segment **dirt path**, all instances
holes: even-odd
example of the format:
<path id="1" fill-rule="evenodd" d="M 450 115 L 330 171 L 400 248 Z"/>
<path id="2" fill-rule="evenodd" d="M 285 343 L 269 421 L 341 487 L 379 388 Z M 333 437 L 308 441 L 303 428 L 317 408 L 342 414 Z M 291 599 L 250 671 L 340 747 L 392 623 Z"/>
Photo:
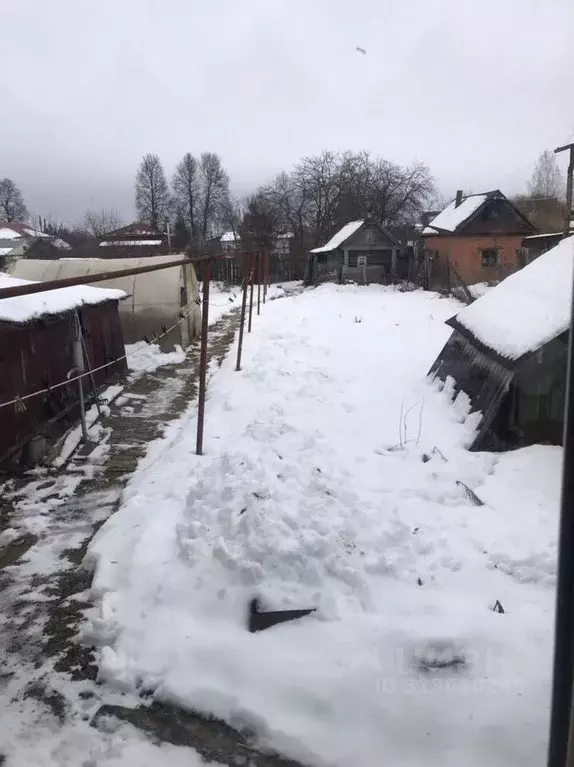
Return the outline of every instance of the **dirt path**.
<path id="1" fill-rule="evenodd" d="M 119 508 L 122 490 L 152 440 L 160 437 L 168 424 L 181 415 L 196 395 L 199 344 L 191 347 L 183 365 L 163 367 L 128 382 L 100 426 L 102 445 L 89 456 L 75 455 L 63 471 L 33 473 L 4 483 L 0 500 L 0 698 L 13 707 L 30 697 L 44 705 L 62 725 L 78 717 L 98 728 L 104 723 L 108 731 L 110 717 L 130 722 L 158 740 L 194 747 L 204 758 L 228 764 L 286 765 L 294 763 L 259 752 L 252 733 L 238 732 L 222 723 L 155 702 L 121 696 L 98 683 L 92 648 L 81 641 L 84 612 L 90 605 L 87 595 L 92 575 L 81 566 L 85 551 L 96 530 Z M 233 340 L 238 320 L 237 312 L 232 312 L 210 328 L 209 360 L 221 363 Z M 0 744 L 0 765 L 4 758 Z"/>

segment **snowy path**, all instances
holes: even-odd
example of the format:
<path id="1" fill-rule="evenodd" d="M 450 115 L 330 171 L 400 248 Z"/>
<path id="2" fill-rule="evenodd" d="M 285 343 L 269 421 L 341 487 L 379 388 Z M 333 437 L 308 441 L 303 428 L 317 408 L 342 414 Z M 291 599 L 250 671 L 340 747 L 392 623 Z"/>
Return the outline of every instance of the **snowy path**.
<path id="1" fill-rule="evenodd" d="M 268 303 L 245 344 L 243 372 L 235 373 L 232 353 L 210 381 L 206 421 L 206 456 L 195 457 L 194 407 L 168 430 L 165 440 L 150 451 L 125 491 L 123 508 L 106 523 L 88 550 L 88 561 L 96 567 L 92 593 L 100 600 L 85 636 L 100 647 L 100 677 L 121 690 L 140 691 L 254 729 L 262 741 L 291 757 L 311 764 L 368 767 L 381 763 L 416 765 L 538 765 L 543 761 L 547 726 L 560 457 L 559 448 L 535 447 L 506 455 L 470 454 L 463 449 L 474 427 L 461 399 L 455 403 L 425 380 L 426 371 L 449 334 L 443 321 L 457 310 L 454 302 L 427 293 L 327 285 L 298 296 Z M 251 636 L 245 629 L 247 601 L 257 595 L 268 608 L 316 606 L 316 615 Z M 474 490 L 485 505 L 475 506 L 460 483 Z M 491 611 L 497 599 L 506 613 Z"/>

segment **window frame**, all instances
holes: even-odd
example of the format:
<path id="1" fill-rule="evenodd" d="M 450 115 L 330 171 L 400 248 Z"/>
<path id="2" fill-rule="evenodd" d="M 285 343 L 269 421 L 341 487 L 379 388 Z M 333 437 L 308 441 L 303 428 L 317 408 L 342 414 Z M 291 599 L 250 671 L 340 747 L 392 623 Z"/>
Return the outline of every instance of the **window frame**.
<path id="1" fill-rule="evenodd" d="M 500 248 L 494 247 L 489 247 L 487 248 L 482 248 L 479 250 L 481 259 L 481 268 L 494 268 L 500 266 Z M 495 258 L 494 262 L 491 261 L 491 254 L 495 254 Z"/>

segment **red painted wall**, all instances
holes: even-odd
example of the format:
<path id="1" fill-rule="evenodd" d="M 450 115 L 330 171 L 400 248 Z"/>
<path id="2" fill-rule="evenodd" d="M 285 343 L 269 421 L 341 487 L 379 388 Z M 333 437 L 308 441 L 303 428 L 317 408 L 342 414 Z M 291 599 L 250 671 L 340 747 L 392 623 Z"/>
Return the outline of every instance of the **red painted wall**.
<path id="1" fill-rule="evenodd" d="M 494 280 L 503 278 L 516 269 L 517 261 L 517 251 L 520 247 L 524 235 L 501 235 L 463 236 L 428 236 L 424 238 L 427 250 L 434 254 L 438 252 L 438 259 L 441 263 L 437 265 L 442 273 L 446 264 L 447 256 L 462 279 L 469 284 Z M 486 268 L 481 265 L 481 250 L 487 248 L 497 248 L 499 252 L 498 266 Z"/>

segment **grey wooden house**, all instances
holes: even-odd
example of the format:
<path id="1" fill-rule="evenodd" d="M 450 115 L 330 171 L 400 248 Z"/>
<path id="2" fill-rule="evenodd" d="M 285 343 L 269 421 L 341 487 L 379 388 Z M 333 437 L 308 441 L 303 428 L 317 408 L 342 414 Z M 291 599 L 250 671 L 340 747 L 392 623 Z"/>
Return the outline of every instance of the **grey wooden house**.
<path id="1" fill-rule="evenodd" d="M 308 282 L 319 282 L 331 279 L 352 280 L 362 283 L 376 282 L 385 284 L 407 277 L 408 261 L 405 250 L 401 243 L 390 231 L 374 221 L 369 219 L 350 222 L 343 227 L 324 245 L 310 251 L 307 275 Z"/>
<path id="2" fill-rule="evenodd" d="M 570 237 L 503 281 L 447 322 L 453 329 L 453 333 L 430 370 L 430 375 L 443 381 L 453 378 L 455 395 L 464 390 L 470 399 L 472 412 L 478 412 L 482 415 L 471 449 L 504 449 L 542 442 L 561 445 L 565 397 L 568 339 L 574 255 L 574 237 Z"/>

